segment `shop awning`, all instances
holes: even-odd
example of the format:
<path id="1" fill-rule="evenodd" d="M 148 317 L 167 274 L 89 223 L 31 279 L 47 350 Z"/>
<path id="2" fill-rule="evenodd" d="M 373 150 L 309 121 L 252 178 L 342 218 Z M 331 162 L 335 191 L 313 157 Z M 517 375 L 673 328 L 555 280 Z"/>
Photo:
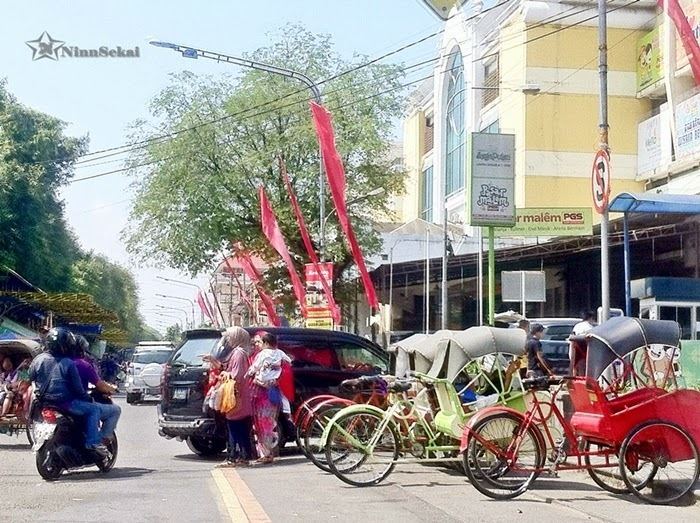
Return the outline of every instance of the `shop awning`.
<path id="1" fill-rule="evenodd" d="M 613 199 L 609 207 L 609 212 L 672 214 L 700 214 L 700 196 L 696 195 L 689 195 L 669 194 L 665 193 L 655 194 L 644 193 L 640 194 L 634 193 L 621 193 Z"/>

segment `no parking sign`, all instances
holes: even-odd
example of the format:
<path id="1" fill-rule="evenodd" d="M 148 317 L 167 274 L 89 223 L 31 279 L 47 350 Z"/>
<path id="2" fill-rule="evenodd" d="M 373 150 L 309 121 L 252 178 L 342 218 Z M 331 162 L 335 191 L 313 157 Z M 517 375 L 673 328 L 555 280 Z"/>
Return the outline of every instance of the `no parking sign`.
<path id="1" fill-rule="evenodd" d="M 595 210 L 600 214 L 604 214 L 608 207 L 610 191 L 610 161 L 608 153 L 604 150 L 599 150 L 596 154 L 593 165 L 591 178 L 593 203 Z"/>

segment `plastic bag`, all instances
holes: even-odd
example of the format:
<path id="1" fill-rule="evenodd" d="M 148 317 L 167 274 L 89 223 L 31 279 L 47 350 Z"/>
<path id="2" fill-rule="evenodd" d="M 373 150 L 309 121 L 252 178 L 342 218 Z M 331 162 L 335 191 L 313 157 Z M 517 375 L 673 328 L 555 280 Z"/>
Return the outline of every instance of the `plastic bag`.
<path id="1" fill-rule="evenodd" d="M 268 394 L 268 398 L 271 403 L 276 406 L 280 406 L 282 403 L 282 395 L 278 387 L 272 387 L 267 390 Z"/>
<path id="2" fill-rule="evenodd" d="M 235 381 L 231 379 L 227 379 L 221 386 L 219 390 L 220 402 L 219 407 L 217 410 L 223 414 L 226 414 L 232 411 L 236 408 L 237 401 L 235 389 Z"/>

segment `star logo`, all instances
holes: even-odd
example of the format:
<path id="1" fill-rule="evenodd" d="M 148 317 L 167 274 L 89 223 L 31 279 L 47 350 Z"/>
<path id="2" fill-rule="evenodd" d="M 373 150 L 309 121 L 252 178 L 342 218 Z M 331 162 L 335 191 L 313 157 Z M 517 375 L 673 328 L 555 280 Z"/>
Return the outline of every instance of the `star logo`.
<path id="1" fill-rule="evenodd" d="M 36 61 L 44 58 L 48 58 L 52 60 L 58 60 L 58 52 L 65 42 L 53 39 L 45 30 L 38 39 L 25 42 L 32 50 L 32 60 Z"/>

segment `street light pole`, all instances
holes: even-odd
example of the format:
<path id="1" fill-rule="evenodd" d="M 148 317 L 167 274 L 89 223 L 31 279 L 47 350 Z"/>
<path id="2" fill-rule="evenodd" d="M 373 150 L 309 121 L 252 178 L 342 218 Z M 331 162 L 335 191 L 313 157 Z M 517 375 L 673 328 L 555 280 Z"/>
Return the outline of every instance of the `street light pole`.
<path id="1" fill-rule="evenodd" d="M 316 103 L 321 104 L 322 100 L 320 91 L 317 84 L 307 76 L 302 73 L 289 69 L 251 60 L 172 43 L 159 41 L 150 41 L 150 45 L 171 49 L 181 53 L 183 57 L 196 59 L 200 57 L 261 71 L 293 79 L 302 82 L 309 88 Z M 319 146 L 319 208 L 319 258 L 323 263 L 325 250 L 325 224 L 323 219 L 325 215 L 325 187 L 322 151 Z"/>
<path id="2" fill-rule="evenodd" d="M 600 118 L 599 129 L 600 140 L 599 149 L 608 152 L 609 148 L 608 104 L 607 73 L 608 68 L 607 61 L 607 9 L 606 0 L 598 0 L 598 28 L 599 62 L 600 107 L 599 114 Z M 609 317 L 610 307 L 609 286 L 609 255 L 608 226 L 609 222 L 607 202 L 602 214 L 600 231 L 601 239 L 601 295 L 602 321 L 606 321 Z"/>
<path id="3" fill-rule="evenodd" d="M 157 304 L 154 306 L 161 310 L 176 311 L 181 312 L 184 314 L 185 318 L 185 323 L 189 328 L 189 326 L 193 326 L 193 322 L 191 325 L 187 310 L 181 308 L 169 306 L 164 306 Z"/>
<path id="4" fill-rule="evenodd" d="M 173 299 L 186 302 L 190 305 L 191 309 L 192 321 L 192 326 L 194 327 L 195 318 L 195 314 L 194 305 L 193 301 L 185 298 L 177 297 L 179 296 L 168 295 L 156 293 L 156 296 L 171 299 Z"/>

